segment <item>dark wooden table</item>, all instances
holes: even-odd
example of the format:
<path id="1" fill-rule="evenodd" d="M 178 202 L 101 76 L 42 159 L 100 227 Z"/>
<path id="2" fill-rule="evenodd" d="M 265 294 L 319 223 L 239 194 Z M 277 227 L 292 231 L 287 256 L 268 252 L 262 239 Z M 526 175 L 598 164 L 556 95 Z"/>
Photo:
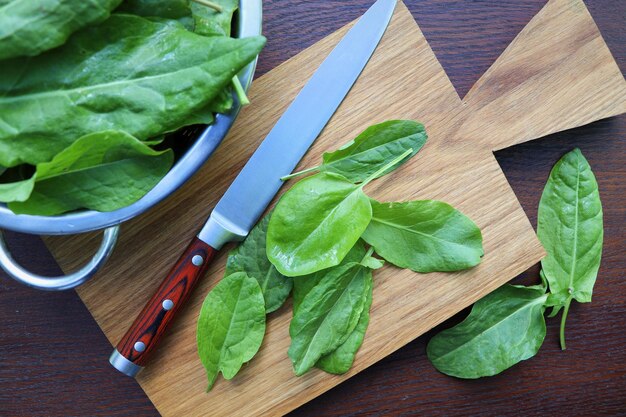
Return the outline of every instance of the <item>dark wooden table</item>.
<path id="1" fill-rule="evenodd" d="M 581 148 L 598 177 L 605 216 L 605 239 L 603 260 L 591 304 L 573 304 L 567 323 L 568 351 L 561 352 L 558 345 L 558 319 L 549 320 L 547 339 L 536 357 L 495 377 L 474 381 L 457 380 L 440 374 L 428 363 L 424 348 L 432 333 L 421 337 L 355 377 L 292 413 L 299 416 L 342 415 L 541 415 L 577 415 L 586 416 L 626 414 L 626 259 L 625 255 L 626 205 L 626 117 L 621 116 L 498 152 L 496 156 L 530 219 L 536 224 L 537 204 L 548 173 L 560 156 L 576 146 Z M 150 416 L 159 415 L 137 384 L 113 370 L 106 361 L 112 348 L 75 293 L 44 293 L 19 286 L 0 273 L 0 416 Z M 473 0 L 409 0 L 408 5 L 459 93 L 462 97 L 543 4 L 545 0 Z M 265 33 L 269 41 L 259 63 L 260 75 L 363 13 L 372 0 L 274 0 L 265 2 Z M 625 0 L 587 0 L 587 4 L 622 71 L 626 68 Z M 12 234 L 10 241 L 19 261 L 34 270 L 49 275 L 61 272 L 38 238 Z M 538 268 L 534 268 L 516 280 L 530 282 L 538 279 Z M 441 327 L 462 319 L 462 314 Z"/>

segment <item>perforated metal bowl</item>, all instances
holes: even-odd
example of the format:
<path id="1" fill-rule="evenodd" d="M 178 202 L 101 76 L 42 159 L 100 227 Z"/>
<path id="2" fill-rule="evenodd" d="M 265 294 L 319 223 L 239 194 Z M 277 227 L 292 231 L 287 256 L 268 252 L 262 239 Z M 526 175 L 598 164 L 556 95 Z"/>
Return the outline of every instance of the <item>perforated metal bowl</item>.
<path id="1" fill-rule="evenodd" d="M 61 290 L 75 287 L 86 281 L 105 263 L 115 244 L 121 223 L 142 214 L 174 192 L 196 172 L 216 149 L 228 132 L 240 109 L 237 105 L 227 114 L 218 114 L 214 123 L 203 131 L 185 153 L 180 157 L 167 175 L 149 192 L 142 198 L 131 205 L 112 212 L 100 212 L 89 210 L 79 211 L 57 216 L 15 215 L 4 205 L 0 205 L 0 266 L 9 276 L 29 286 L 46 290 Z M 68 235 L 104 229 L 104 237 L 100 248 L 89 263 L 73 274 L 54 278 L 38 276 L 29 272 L 16 263 L 11 256 L 4 239 L 2 228 L 24 233 L 42 235 Z M 262 0 L 240 0 L 240 8 L 237 16 L 236 37 L 247 37 L 261 34 L 262 18 Z M 256 59 L 238 75 L 246 91 L 252 81 L 257 62 Z"/>

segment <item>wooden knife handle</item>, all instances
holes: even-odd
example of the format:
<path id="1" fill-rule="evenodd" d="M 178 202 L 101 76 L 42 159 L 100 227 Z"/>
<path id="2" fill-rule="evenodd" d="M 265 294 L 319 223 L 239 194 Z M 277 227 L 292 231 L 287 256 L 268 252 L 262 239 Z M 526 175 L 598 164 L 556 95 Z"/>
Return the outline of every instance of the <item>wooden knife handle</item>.
<path id="1" fill-rule="evenodd" d="M 218 251 L 201 240 L 195 237 L 151 298 L 139 314 L 130 328 L 119 342 L 110 359 L 111 364 L 117 369 L 130 376 L 135 376 L 140 369 L 146 364 L 149 357 L 178 311 L 189 297 L 198 280 L 205 272 Z"/>

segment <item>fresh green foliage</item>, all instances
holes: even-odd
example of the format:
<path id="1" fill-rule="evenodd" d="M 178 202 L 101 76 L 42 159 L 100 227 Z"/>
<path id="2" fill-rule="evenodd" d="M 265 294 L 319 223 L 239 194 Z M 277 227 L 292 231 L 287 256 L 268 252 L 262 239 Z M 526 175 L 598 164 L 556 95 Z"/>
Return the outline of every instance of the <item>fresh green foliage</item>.
<path id="1" fill-rule="evenodd" d="M 542 260 L 542 269 L 549 284 L 551 294 L 563 304 L 571 297 L 580 302 L 590 302 L 601 259 L 603 236 L 603 217 L 597 182 L 591 168 L 579 149 L 575 149 L 564 156 L 555 166 L 546 185 L 539 205 L 538 220 L 538 236 L 547 252 L 547 256 Z"/>
<path id="2" fill-rule="evenodd" d="M 212 388 L 219 371 L 227 379 L 232 379 L 238 372 L 242 365 L 252 359 L 260 347 L 265 333 L 265 309 L 262 291 L 256 279 L 248 277 L 245 273 L 239 272 L 222 279 L 207 296 L 202 306 L 198 320 L 197 331 L 198 354 L 206 370 L 209 383 L 208 390 Z"/>
<path id="3" fill-rule="evenodd" d="M 381 260 L 370 256 L 368 256 L 363 260 L 361 261 L 362 265 L 363 265 L 371 269 L 378 269 L 383 267 L 385 262 Z M 374 252 L 374 248 L 370 248 L 368 254 L 369 255 L 370 255 Z"/>
<path id="4" fill-rule="evenodd" d="M 234 13 L 237 9 L 239 4 L 239 0 L 211 0 L 211 2 L 219 6 L 222 10 L 218 11 L 213 8 L 203 5 L 201 1 L 191 3 L 191 8 L 195 23 L 195 32 L 205 36 L 230 36 L 232 19 Z"/>
<path id="5" fill-rule="evenodd" d="M 191 11 L 193 16 L 194 26 L 194 31 L 199 34 L 205 36 L 230 36 L 233 16 L 239 5 L 239 0 L 218 0 L 214 1 L 200 0 L 193 0 L 191 3 Z M 250 102 L 238 77 L 234 76 L 232 79 L 232 86 L 241 106 L 247 106 Z M 230 89 L 228 89 L 225 103 L 228 107 L 225 109 L 215 111 L 219 112 L 224 112 L 231 109 L 233 103 Z"/>
<path id="6" fill-rule="evenodd" d="M 213 113 L 225 113 L 231 110 L 233 106 L 233 96 L 230 87 L 221 91 L 209 105 L 207 109 L 211 117 L 211 121 Z"/>
<path id="7" fill-rule="evenodd" d="M 356 138 L 338 150 L 323 154 L 323 164 L 283 178 L 287 179 L 311 171 L 331 172 L 339 174 L 355 183 L 361 182 L 390 162 L 410 149 L 414 150 L 406 158 L 378 175 L 382 176 L 396 169 L 402 164 L 415 155 L 425 144 L 427 137 L 424 127 L 421 123 L 409 120 L 392 120 L 369 127 Z"/>
<path id="8" fill-rule="evenodd" d="M 409 149 L 380 168 L 357 186 L 341 175 L 329 172 L 323 172 L 300 181 L 285 194 L 276 206 L 268 227 L 267 252 L 268 257 L 281 273 L 287 276 L 296 276 L 310 274 L 339 264 L 365 231 L 372 217 L 372 209 L 368 198 L 362 190 L 367 184 L 407 157 L 413 150 Z"/>
<path id="9" fill-rule="evenodd" d="M 144 17 L 154 17 L 177 20 L 185 18 L 191 18 L 191 13 L 190 0 L 124 0 L 120 6 L 115 11 L 127 14 L 132 14 Z M 193 31 L 193 23 L 189 28 Z"/>
<path id="10" fill-rule="evenodd" d="M 455 377 L 471 379 L 498 374 L 519 362 L 535 355 L 543 342 L 546 332 L 545 320 L 543 314 L 547 295 L 541 286 L 527 287 L 505 285 L 477 302 L 473 307 L 470 314 L 463 322 L 452 328 L 443 331 L 432 338 L 427 347 L 427 355 L 435 367 L 441 372 Z"/>
<path id="11" fill-rule="evenodd" d="M 421 148 L 427 138 L 420 123 L 393 120 L 369 129 L 340 151 L 326 154 L 326 165 L 316 168 L 322 172 L 299 181 L 279 201 L 272 213 L 261 220 L 241 246 L 230 254 L 225 275 L 243 273 L 256 279 L 265 297 L 266 311 L 270 312 L 283 304 L 293 285 L 293 316 L 290 326 L 291 344 L 288 353 L 296 375 L 302 375 L 314 366 L 327 372 L 337 374 L 348 372 L 362 343 L 369 323 L 373 294 L 372 270 L 383 267 L 383 262 L 371 256 L 375 249 L 392 262 L 402 265 L 406 263 L 418 271 L 454 271 L 477 265 L 483 254 L 481 233 L 473 222 L 445 203 L 433 201 L 417 201 L 405 203 L 379 203 L 368 198 L 363 190 L 369 182 L 395 169 L 416 153 L 414 146 Z M 366 251 L 361 236 L 369 238 L 375 246 Z M 542 312 L 546 295 L 541 291 L 542 300 L 537 304 Z M 376 224 L 371 223 L 373 211 Z"/>
<path id="12" fill-rule="evenodd" d="M 350 143 L 337 151 L 325 154 L 323 165 L 282 178 L 286 179 L 312 171 L 322 171 L 298 182 L 279 201 L 270 220 L 266 244 L 268 258 L 283 274 L 294 277 L 294 314 L 290 328 L 292 344 L 288 352 L 298 376 L 314 366 L 333 374 L 342 374 L 349 370 L 362 343 L 369 321 L 369 310 L 372 300 L 371 270 L 382 267 L 382 262 L 370 256 L 374 250 L 387 260 L 401 267 L 407 267 L 419 272 L 456 271 L 476 266 L 483 256 L 482 235 L 479 228 L 468 218 L 447 204 L 436 201 L 415 201 L 403 203 L 379 203 L 366 197 L 362 189 L 371 181 L 396 169 L 418 151 L 426 141 L 426 134 L 421 124 L 409 121 L 391 121 L 371 127 Z M 358 264 L 354 256 L 364 252 L 359 236 L 373 246 Z M 362 272 L 368 272 L 365 286 L 354 287 Z"/>
<path id="13" fill-rule="evenodd" d="M 9 58 L 0 69 L 0 201 L 12 203 L 8 207 L 25 212 L 43 214 L 83 207 L 99 207 L 103 210 L 116 209 L 124 201 L 130 204 L 146 192 L 145 186 L 155 181 L 155 161 L 171 161 L 170 153 L 153 156 L 149 172 L 133 169 L 124 172 L 116 182 L 102 177 L 105 170 L 99 163 L 89 167 L 89 172 L 101 173 L 97 180 L 82 184 L 61 184 L 58 179 L 43 179 L 37 165 L 48 162 L 85 135 L 112 130 L 127 132 L 148 146 L 156 146 L 162 141 L 164 134 L 190 124 L 211 124 L 215 113 L 225 113 L 233 108 L 232 84 L 235 74 L 254 58 L 266 40 L 261 37 L 239 40 L 229 39 L 232 16 L 238 5 L 237 1 L 192 0 L 205 4 L 191 7 L 191 0 L 125 0 L 109 18 L 111 10 L 120 4 L 121 0 L 95 0 L 84 2 L 73 0 L 0 0 L 0 59 Z M 69 167 L 63 181 L 82 180 L 86 176 Z M 237 79 L 234 85 L 241 102 L 248 101 Z M 121 198 L 118 187 L 125 182 L 131 191 Z M 100 181 L 104 188 L 99 192 L 93 188 Z M 91 145 L 93 149 L 105 149 L 107 145 Z M 99 134 L 90 138 L 106 139 L 107 135 Z M 202 23 L 195 35 L 196 20 Z M 206 28 L 219 28 L 219 33 L 212 32 Z M 68 37 L 71 33 L 84 26 L 89 26 Z M 43 201 L 45 207 L 35 207 Z"/>
<path id="14" fill-rule="evenodd" d="M 557 162 L 551 173 L 541 198 L 538 215 L 538 235 L 547 252 L 547 256 L 542 260 L 541 285 L 526 287 L 506 285 L 476 303 L 467 319 L 455 327 L 442 332 L 431 339 L 427 349 L 428 356 L 437 369 L 446 374 L 462 378 L 475 378 L 497 374 L 519 362 L 535 355 L 544 340 L 546 331 L 544 311 L 548 306 L 553 308 L 548 318 L 554 317 L 563 309 L 560 331 L 561 348 L 565 349 L 564 329 L 571 301 L 590 302 L 593 289 L 600 263 L 603 237 L 602 209 L 596 180 L 588 163 L 578 148 L 574 149 Z"/>
<path id="15" fill-rule="evenodd" d="M 136 201 L 154 187 L 169 170 L 173 161 L 173 154 L 171 150 L 155 151 L 140 141 L 124 132 L 116 131 L 105 131 L 84 136 L 56 155 L 51 161 L 38 164 L 32 179 L 12 184 L 23 192 L 17 199 L 14 191 L 13 202 L 9 202 L 9 208 L 17 214 L 53 215 L 81 208 L 85 208 L 103 211 L 111 211 L 128 205 Z M 4 195 L 0 188 L 0 201 L 12 201 Z M 11 184 L 5 184 L 0 187 L 10 187 Z M 31 193 L 26 192 L 29 186 Z"/>
<path id="16" fill-rule="evenodd" d="M 0 202 L 6 202 L 4 203 L 19 201 L 24 201 L 29 198 L 32 192 L 35 182 L 35 177 L 33 176 L 30 178 L 26 179 L 8 183 L 0 183 Z"/>
<path id="17" fill-rule="evenodd" d="M 238 0 L 125 0 L 116 11 L 146 17 L 153 17 L 179 20 L 190 30 L 204 36 L 230 36 L 233 15 L 238 7 Z"/>
<path id="18" fill-rule="evenodd" d="M 596 179 L 587 161 L 579 149 L 575 149 L 561 158 L 553 168 L 542 195 L 538 212 L 538 236 L 548 254 L 542 261 L 542 271 L 548 283 L 550 291 L 550 305 L 554 306 L 553 314 L 564 308 L 561 326 L 561 345 L 565 350 L 564 329 L 568 310 L 572 299 L 581 302 L 590 302 L 601 259 L 603 240 L 603 213 Z"/>
<path id="19" fill-rule="evenodd" d="M 354 330 L 350 334 L 343 344 L 330 353 L 320 358 L 317 362 L 315 366 L 324 371 L 333 374 L 344 374 L 352 367 L 356 354 L 363 342 L 366 331 L 369 323 L 370 315 L 369 313 L 372 302 L 372 296 L 373 284 L 370 273 L 367 283 L 364 306 L 356 326 Z"/>
<path id="20" fill-rule="evenodd" d="M 130 14 L 157 20 L 162 19 L 169 19 L 176 20 L 182 24 L 188 31 L 194 31 L 195 23 L 191 11 L 190 0 L 124 0 L 120 6 L 114 11 L 117 13 Z M 209 115 L 212 117 L 212 113 Z"/>
<path id="21" fill-rule="evenodd" d="M 246 106 L 250 104 L 250 101 L 246 94 L 246 92 L 238 76 L 234 76 L 232 80 L 233 88 L 241 106 Z"/>
<path id="22" fill-rule="evenodd" d="M 31 59 L 17 59 L 6 61 L 0 69 L 0 113 L 3 119 L 0 125 L 0 164 L 9 167 L 22 163 L 36 164 L 47 161 L 78 138 L 92 132 L 110 129 L 123 130 L 142 140 L 179 128 L 187 122 L 190 114 L 207 106 L 242 68 L 256 56 L 264 44 L 264 38 L 233 39 L 225 37 L 202 37 L 188 31 L 176 21 L 151 21 L 140 17 L 127 15 L 114 15 L 102 24 L 83 30 L 76 34 L 63 46 Z"/>
<path id="23" fill-rule="evenodd" d="M 372 220 L 362 237 L 368 243 L 373 246 L 378 254 L 394 265 L 424 273 L 436 271 L 456 271 L 472 267 L 480 263 L 483 252 L 481 231 L 470 219 L 446 203 L 428 200 L 399 203 L 381 203 L 371 200 L 373 213 Z"/>
<path id="24" fill-rule="evenodd" d="M 55 47 L 62 45 L 73 32 L 88 25 L 105 20 L 116 6 L 120 4 L 121 0 L 5 0 L 0 3 L 0 59 L 6 59 L 21 56 L 33 56 Z M 23 70 L 20 66 L 17 70 Z"/>
<path id="25" fill-rule="evenodd" d="M 320 358 L 314 366 L 327 372 L 335 374 L 343 374 L 349 370 L 354 360 L 356 353 L 362 344 L 365 332 L 369 323 L 369 311 L 372 300 L 372 283 L 368 279 L 368 286 L 363 310 L 355 328 L 349 335 L 344 343 L 339 346 L 333 351 Z M 330 274 L 335 270 L 349 264 L 358 263 L 371 269 L 381 268 L 382 264 L 379 260 L 369 256 L 371 252 L 367 254 L 362 241 L 358 241 L 346 256 L 340 265 L 329 269 L 323 270 L 313 274 L 294 278 L 293 305 L 295 315 L 305 296 L 323 280 L 326 276 Z"/>
<path id="26" fill-rule="evenodd" d="M 318 284 L 326 275 L 332 269 L 325 269 L 308 275 L 293 277 L 293 308 L 295 312 L 308 292 Z M 340 264 L 336 268 L 351 263 L 360 263 L 364 260 L 371 259 L 375 259 L 370 257 L 366 257 L 366 250 L 362 240 L 359 240 L 351 249 Z"/>
<path id="27" fill-rule="evenodd" d="M 125 0 L 115 11 L 146 17 L 173 19 L 181 21 L 191 30 L 206 36 L 230 36 L 230 29 L 233 15 L 238 7 L 238 0 L 227 0 Z M 197 31 L 195 26 L 199 26 Z"/>
<path id="28" fill-rule="evenodd" d="M 277 205 L 270 219 L 267 236 L 267 256 L 280 272 L 287 276 L 305 275 L 327 268 L 338 265 L 357 241 L 370 222 L 372 211 L 369 201 L 361 187 L 334 173 L 321 173 L 301 180 L 285 194 Z"/>
<path id="29" fill-rule="evenodd" d="M 371 288 L 371 269 L 361 263 L 352 262 L 330 269 L 317 284 L 306 293 L 294 313 L 290 326 L 291 345 L 288 354 L 292 361 L 296 375 L 302 375 L 317 363 L 319 359 L 343 345 L 355 330 L 365 306 L 367 298 L 367 293 Z"/>
<path id="30" fill-rule="evenodd" d="M 268 214 L 255 226 L 243 243 L 230 253 L 228 257 L 225 274 L 227 276 L 237 272 L 244 272 L 249 276 L 256 279 L 259 283 L 265 300 L 266 313 L 272 312 L 281 307 L 289 295 L 293 285 L 293 280 L 282 275 L 275 268 L 269 261 L 266 254 L 266 238 L 267 228 L 270 218 Z"/>

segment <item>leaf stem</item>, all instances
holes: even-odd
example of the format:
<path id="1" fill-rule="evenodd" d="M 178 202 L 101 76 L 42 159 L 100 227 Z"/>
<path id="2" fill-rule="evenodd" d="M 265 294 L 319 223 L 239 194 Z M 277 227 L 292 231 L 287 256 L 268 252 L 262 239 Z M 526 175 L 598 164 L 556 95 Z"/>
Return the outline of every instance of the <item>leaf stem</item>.
<path id="1" fill-rule="evenodd" d="M 551 311 L 548 315 L 547 317 L 549 318 L 553 318 L 554 317 L 559 313 L 561 306 L 552 306 L 552 310 Z"/>
<path id="2" fill-rule="evenodd" d="M 372 256 L 373 252 L 374 252 L 374 248 L 372 247 L 370 247 L 361 261 L 362 262 L 369 257 Z"/>
<path id="3" fill-rule="evenodd" d="M 567 317 L 572 299 L 571 295 L 566 301 L 562 315 L 560 327 L 560 342 L 561 348 L 562 350 L 566 350 L 565 336 L 565 326 Z"/>
<path id="4" fill-rule="evenodd" d="M 286 181 L 295 177 L 306 174 L 307 173 L 312 172 L 316 170 L 319 170 L 320 166 L 316 166 L 297 172 L 281 177 L 281 181 Z"/>
<path id="5" fill-rule="evenodd" d="M 220 13 L 223 11 L 223 7 L 218 4 L 209 0 L 191 0 L 199 4 L 210 8 Z"/>
<path id="6" fill-rule="evenodd" d="M 401 161 L 413 152 L 413 149 L 407 149 L 404 153 L 393 160 L 377 171 L 367 179 L 361 183 L 360 188 L 362 188 L 374 179 L 376 178 L 393 166 Z M 315 171 L 319 171 L 321 166 L 316 166 L 297 172 L 281 177 L 282 182 L 304 174 Z"/>
<path id="7" fill-rule="evenodd" d="M 232 78 L 232 83 L 236 94 L 240 104 L 242 107 L 250 104 L 250 102 L 242 85 L 237 75 Z"/>
<path id="8" fill-rule="evenodd" d="M 362 182 L 360 185 L 361 189 L 367 185 L 370 182 L 375 179 L 389 169 L 400 162 L 409 155 L 414 152 L 412 148 L 407 150 L 401 155 L 391 161 Z"/>

